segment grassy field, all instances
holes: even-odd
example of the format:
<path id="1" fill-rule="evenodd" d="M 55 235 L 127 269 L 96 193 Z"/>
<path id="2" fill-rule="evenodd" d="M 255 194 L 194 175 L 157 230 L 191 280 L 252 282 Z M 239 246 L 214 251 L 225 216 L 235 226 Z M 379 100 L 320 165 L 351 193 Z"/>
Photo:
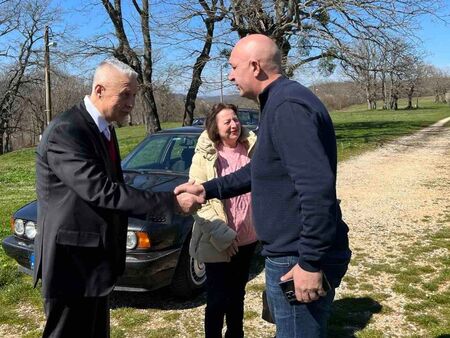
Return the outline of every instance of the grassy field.
<path id="1" fill-rule="evenodd" d="M 338 142 L 339 160 L 343 160 L 379 146 L 393 139 L 410 133 L 450 115 L 450 105 L 434 104 L 431 99 L 422 99 L 419 103 L 422 108 L 415 110 L 383 111 L 366 111 L 363 106 L 356 106 L 344 111 L 332 112 Z M 30 314 L 30 308 L 34 317 L 43 320 L 42 307 L 39 292 L 31 288 L 31 278 L 17 272 L 15 262 L 7 257 L 0 248 L 0 315 L 0 334 L 2 327 L 7 327 L 9 332 L 28 332 L 27 336 L 31 337 L 40 336 L 41 329 L 35 320 L 31 321 L 26 319 Z M 0 156 L 0 240 L 10 233 L 10 215 L 19 207 L 35 198 L 34 183 L 35 179 L 34 164 L 34 148 L 17 151 Z M 143 126 L 118 128 L 118 135 L 122 156 L 126 155 L 146 135 Z M 146 317 L 140 314 L 126 320 L 131 321 L 139 321 Z M 120 318 L 126 309 L 114 309 L 116 318 Z M 164 124 L 164 128 L 180 126 L 179 122 Z M 362 304 L 370 307 L 370 304 Z M 125 321 L 123 327 L 127 327 Z M 122 336 L 119 332 L 116 336 Z"/>
<path id="2" fill-rule="evenodd" d="M 438 120 L 445 117 L 450 116 L 450 105 L 435 104 L 432 98 L 424 98 L 419 101 L 420 109 L 414 110 L 382 111 L 384 110 L 370 111 L 365 110 L 365 105 L 353 106 L 345 110 L 332 112 L 331 114 L 335 127 L 337 140 L 339 160 L 344 160 L 368 150 L 379 146 L 391 140 L 410 133 L 429 125 Z M 400 106 L 407 104 L 400 99 Z"/>

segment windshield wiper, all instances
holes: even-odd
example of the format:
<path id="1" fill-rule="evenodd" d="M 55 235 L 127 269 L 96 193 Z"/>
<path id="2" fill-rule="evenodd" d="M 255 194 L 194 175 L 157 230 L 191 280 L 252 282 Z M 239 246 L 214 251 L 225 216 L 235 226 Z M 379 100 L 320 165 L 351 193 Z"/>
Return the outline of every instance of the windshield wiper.
<path id="1" fill-rule="evenodd" d="M 140 169 L 123 169 L 121 170 L 125 173 L 133 173 L 142 174 L 146 173 L 146 170 Z"/>

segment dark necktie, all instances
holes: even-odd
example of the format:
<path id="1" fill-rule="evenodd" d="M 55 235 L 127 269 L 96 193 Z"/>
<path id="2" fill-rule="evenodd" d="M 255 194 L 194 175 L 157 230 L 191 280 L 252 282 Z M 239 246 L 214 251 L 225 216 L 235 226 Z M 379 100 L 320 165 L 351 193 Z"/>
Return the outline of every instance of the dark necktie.
<path id="1" fill-rule="evenodd" d="M 111 161 L 114 165 L 116 165 L 118 158 L 117 152 L 116 149 L 114 142 L 113 133 L 113 127 L 111 126 L 109 126 L 110 135 L 110 139 L 108 140 L 106 136 L 103 134 L 105 138 L 107 145 L 108 151 Z"/>

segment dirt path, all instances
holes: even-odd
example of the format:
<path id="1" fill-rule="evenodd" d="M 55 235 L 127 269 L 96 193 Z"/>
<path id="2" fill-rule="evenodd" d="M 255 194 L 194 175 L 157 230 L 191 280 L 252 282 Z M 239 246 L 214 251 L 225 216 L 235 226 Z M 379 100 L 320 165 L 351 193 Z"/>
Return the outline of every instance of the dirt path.
<path id="1" fill-rule="evenodd" d="M 347 274 L 358 281 L 363 281 L 375 288 L 370 293 L 384 293 L 389 295 L 382 305 L 387 305 L 392 310 L 387 314 L 376 314 L 368 327 L 380 330 L 387 336 L 401 336 L 407 334 L 421 334 L 421 331 L 405 318 L 403 308 L 407 300 L 403 296 L 392 291 L 393 284 L 392 275 L 386 274 L 371 276 L 369 272 L 370 264 L 390 263 L 397 260 L 406 246 L 424 238 L 428 234 L 435 232 L 442 227 L 443 212 L 450 210 L 450 127 L 443 127 L 450 117 L 411 136 L 402 138 L 391 144 L 340 164 L 338 170 L 338 195 L 342 200 L 343 215 L 350 227 L 350 239 L 355 258 Z M 355 286 L 344 284 L 339 291 L 341 295 L 350 292 L 355 295 Z M 367 294 L 367 291 L 361 290 L 359 294 Z M 444 222 L 448 224 L 448 217 Z"/>

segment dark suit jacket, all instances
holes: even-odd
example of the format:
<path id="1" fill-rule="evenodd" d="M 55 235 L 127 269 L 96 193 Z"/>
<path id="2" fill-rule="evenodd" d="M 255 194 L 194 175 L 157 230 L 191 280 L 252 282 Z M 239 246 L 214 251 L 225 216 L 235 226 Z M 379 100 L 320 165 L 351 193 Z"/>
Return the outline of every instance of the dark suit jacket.
<path id="1" fill-rule="evenodd" d="M 38 231 L 35 241 L 35 260 L 34 283 L 42 278 L 42 293 L 45 298 L 52 298 L 64 296 L 77 297 L 83 296 L 87 297 L 104 296 L 110 293 L 119 275 L 123 273 L 125 262 L 127 223 L 127 215 L 167 215 L 173 207 L 173 195 L 169 193 L 156 193 L 134 189 L 124 184 L 119 160 L 114 167 L 108 153 L 106 141 L 86 109 L 83 102 L 56 117 L 46 129 L 37 150 L 36 168 L 37 180 L 36 185 L 38 200 Z M 113 133 L 113 137 L 118 152 L 116 137 Z"/>

